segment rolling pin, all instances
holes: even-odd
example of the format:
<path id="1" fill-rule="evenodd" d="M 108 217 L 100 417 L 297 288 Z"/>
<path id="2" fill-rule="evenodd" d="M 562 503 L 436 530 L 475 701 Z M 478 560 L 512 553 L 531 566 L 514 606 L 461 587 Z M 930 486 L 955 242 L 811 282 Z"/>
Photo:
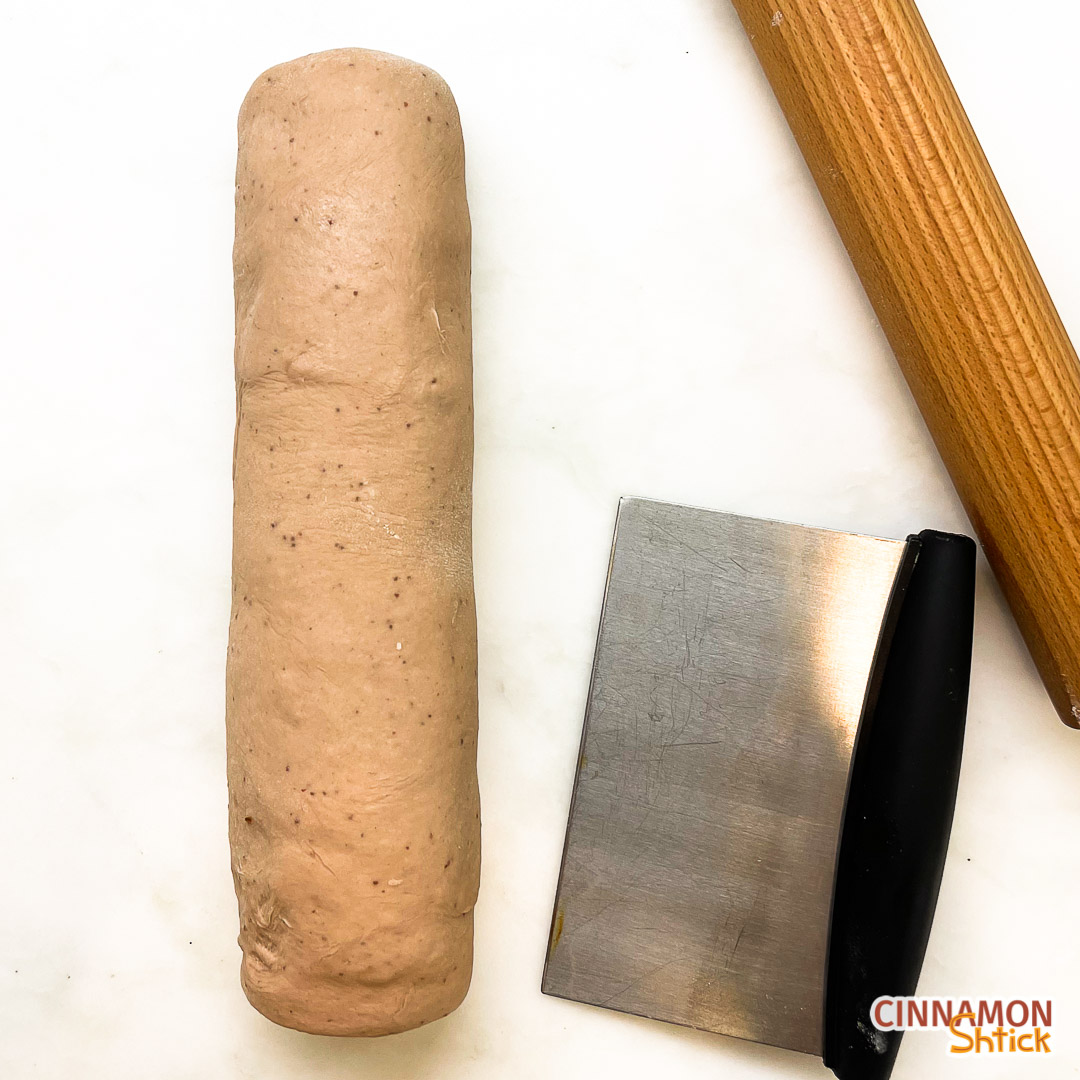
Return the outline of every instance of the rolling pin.
<path id="1" fill-rule="evenodd" d="M 1080 728 L 1080 362 L 915 5 L 911 0 L 732 0 L 1006 596 L 1056 709 L 1066 724 Z"/>

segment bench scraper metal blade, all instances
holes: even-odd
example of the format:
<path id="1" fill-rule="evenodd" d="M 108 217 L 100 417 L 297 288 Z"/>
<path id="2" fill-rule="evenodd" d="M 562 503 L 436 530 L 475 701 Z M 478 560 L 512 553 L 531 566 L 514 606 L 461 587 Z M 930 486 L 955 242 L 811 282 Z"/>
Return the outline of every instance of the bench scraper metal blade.
<path id="1" fill-rule="evenodd" d="M 935 532 L 889 541 L 639 499 L 620 502 L 542 987 L 547 994 L 818 1055 L 844 1080 L 876 1080 L 889 1076 L 901 1036 L 873 1028 L 869 1008 L 878 995 L 914 994 L 940 884 L 958 779 L 970 666 L 974 588 L 974 543 L 965 537 Z"/>

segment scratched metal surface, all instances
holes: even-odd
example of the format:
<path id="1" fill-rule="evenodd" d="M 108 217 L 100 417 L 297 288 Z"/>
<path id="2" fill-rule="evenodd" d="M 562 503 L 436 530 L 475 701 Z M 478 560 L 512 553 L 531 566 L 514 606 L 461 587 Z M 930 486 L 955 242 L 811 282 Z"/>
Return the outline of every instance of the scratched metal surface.
<path id="1" fill-rule="evenodd" d="M 623 499 L 619 513 L 543 985 L 548 994 L 820 1055 L 825 951 L 835 854 L 851 752 L 881 625 L 905 544 L 636 499 Z"/>

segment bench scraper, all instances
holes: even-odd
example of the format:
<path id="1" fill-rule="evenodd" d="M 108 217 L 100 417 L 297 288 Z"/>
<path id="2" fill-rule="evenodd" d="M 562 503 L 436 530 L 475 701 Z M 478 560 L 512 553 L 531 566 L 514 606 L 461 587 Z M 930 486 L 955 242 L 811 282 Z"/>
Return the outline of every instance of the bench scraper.
<path id="1" fill-rule="evenodd" d="M 914 994 L 940 885 L 959 772 L 971 658 L 975 548 L 967 537 L 929 531 L 895 542 L 634 498 L 620 501 L 543 981 L 547 994 L 821 1056 L 842 1080 L 878 1080 L 890 1074 L 901 1035 L 876 1030 L 869 1015 L 876 996 Z"/>

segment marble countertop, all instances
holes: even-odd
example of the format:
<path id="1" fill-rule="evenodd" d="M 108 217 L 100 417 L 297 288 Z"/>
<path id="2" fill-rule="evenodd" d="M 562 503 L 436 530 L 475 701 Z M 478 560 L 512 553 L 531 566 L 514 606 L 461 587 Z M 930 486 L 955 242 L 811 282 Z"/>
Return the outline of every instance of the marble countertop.
<path id="1" fill-rule="evenodd" d="M 539 984 L 617 497 L 630 493 L 889 537 L 929 527 L 968 531 L 968 523 L 735 17 L 723 0 L 566 0 L 537 7 L 496 3 L 193 3 L 65 2 L 8 9 L 5 140 L 4 392 L 0 634 L 4 651 L 0 935 L 0 1071 L 5 1077 L 95 1080 L 459 1080 L 828 1076 L 820 1061 L 542 997 Z M 335 1041 L 276 1029 L 243 1000 L 225 827 L 223 676 L 229 594 L 232 312 L 230 255 L 236 107 L 257 72 L 289 57 L 345 43 L 399 52 L 434 66 L 451 82 L 464 120 L 473 221 L 476 396 L 475 560 L 479 618 L 484 861 L 473 990 L 457 1014 L 418 1032 L 376 1041 Z M 1055 1000 L 1055 1051 L 1022 1074 L 1064 1080 L 1080 1069 L 1080 843 L 1080 736 L 1058 723 L 985 563 L 980 562 L 969 732 L 953 840 L 920 993 Z M 1077 8 L 1042 9 L 1036 18 L 1004 0 L 923 0 L 922 10 L 1073 337 L 1080 335 L 1080 203 L 1072 197 L 1080 156 L 1075 127 Z M 1014 1058 L 951 1060 L 940 1034 L 908 1037 L 895 1078 L 1016 1077 Z"/>

